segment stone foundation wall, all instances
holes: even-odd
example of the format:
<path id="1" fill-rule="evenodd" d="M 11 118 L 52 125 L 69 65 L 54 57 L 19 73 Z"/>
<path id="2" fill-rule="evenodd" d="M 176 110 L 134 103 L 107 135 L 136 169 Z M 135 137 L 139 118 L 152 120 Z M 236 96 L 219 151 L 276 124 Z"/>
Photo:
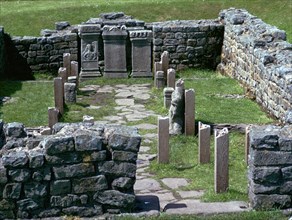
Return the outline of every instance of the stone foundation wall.
<path id="1" fill-rule="evenodd" d="M 274 116 L 279 119 L 284 120 L 285 113 L 292 108 L 292 45 L 286 42 L 286 34 L 285 32 L 265 23 L 260 19 L 250 14 L 246 10 L 236 9 L 229 9 L 221 11 L 220 18 L 225 26 L 224 39 L 222 51 L 222 61 L 218 69 L 222 72 L 240 81 L 247 89 L 248 95 L 254 97 L 258 103 Z"/>
<path id="2" fill-rule="evenodd" d="M 224 26 L 217 20 L 201 20 L 197 21 L 191 20 L 189 21 L 170 21 L 153 23 L 153 51 L 154 59 L 156 62 L 160 61 L 161 54 L 165 51 L 168 51 L 170 55 L 170 67 L 176 69 L 184 69 L 190 67 L 206 67 L 215 69 L 220 62 L 220 58 L 223 39 L 224 31 Z"/>
<path id="3" fill-rule="evenodd" d="M 136 129 L 123 126 L 96 125 L 83 123 L 75 124 L 65 124 L 59 123 L 54 126 L 54 134 L 49 136 L 34 135 L 26 131 L 22 124 L 18 123 L 3 124 L 0 120 L 0 149 L 0 219 L 31 218 L 40 218 L 65 215 L 77 215 L 81 217 L 86 217 L 100 215 L 104 213 L 130 212 L 136 202 L 133 187 L 135 182 L 137 154 L 139 150 L 141 139 Z"/>
<path id="4" fill-rule="evenodd" d="M 252 208 L 257 209 L 268 209 L 279 208 L 284 209 L 292 208 L 292 132 L 292 125 L 281 128 L 274 126 L 262 126 L 252 127 L 250 133 L 250 146 L 249 169 L 249 197 Z"/>

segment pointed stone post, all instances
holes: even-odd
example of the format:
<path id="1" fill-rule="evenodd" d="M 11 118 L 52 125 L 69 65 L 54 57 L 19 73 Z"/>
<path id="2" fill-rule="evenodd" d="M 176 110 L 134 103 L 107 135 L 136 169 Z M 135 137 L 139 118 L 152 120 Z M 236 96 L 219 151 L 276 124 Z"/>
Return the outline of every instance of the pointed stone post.
<path id="1" fill-rule="evenodd" d="M 151 62 L 151 55 L 152 31 L 150 30 L 139 30 L 135 31 L 130 31 L 129 33 L 130 39 L 132 43 L 132 71 L 131 75 L 133 78 L 138 77 L 152 77 Z"/>
<path id="2" fill-rule="evenodd" d="M 185 128 L 185 135 L 194 135 L 195 133 L 195 93 L 193 89 L 188 89 L 190 90 L 185 90 L 185 124 L 184 122 Z"/>
<path id="3" fill-rule="evenodd" d="M 78 77 L 78 62 L 74 61 L 71 61 L 71 71 L 70 76 L 74 76 Z"/>
<path id="4" fill-rule="evenodd" d="M 49 107 L 48 110 L 48 126 L 52 129 L 55 124 L 58 123 L 59 111 L 57 108 L 53 107 Z"/>
<path id="5" fill-rule="evenodd" d="M 209 163 L 210 161 L 210 138 L 211 132 L 210 125 L 202 124 L 204 123 L 199 122 L 198 125 L 198 137 L 199 141 L 198 154 L 199 154 L 198 159 L 199 163 L 202 164 Z"/>
<path id="6" fill-rule="evenodd" d="M 62 79 L 62 83 L 64 84 L 66 82 L 67 78 L 67 69 L 64 67 L 60 67 L 58 70 L 58 77 L 61 77 Z"/>
<path id="7" fill-rule="evenodd" d="M 229 161 L 229 141 L 228 130 L 229 129 L 225 128 L 219 131 L 215 130 L 215 150 L 214 154 L 215 158 L 215 164 L 214 162 L 215 167 L 214 169 L 215 193 L 219 193 L 228 191 L 229 181 L 229 171 L 228 167 Z"/>
<path id="8" fill-rule="evenodd" d="M 159 117 L 158 120 L 158 163 L 169 163 L 169 118 L 167 117 Z"/>
<path id="9" fill-rule="evenodd" d="M 164 72 L 164 76 L 167 81 L 167 72 L 169 68 L 169 62 L 170 58 L 169 57 L 169 53 L 168 51 L 164 51 L 161 56 L 162 71 Z"/>
<path id="10" fill-rule="evenodd" d="M 101 76 L 101 75 L 98 62 L 99 60 L 99 50 L 98 43 L 100 35 L 101 29 L 100 31 L 101 28 L 99 24 L 88 24 L 86 25 L 81 25 L 79 35 L 81 39 L 81 62 L 80 81 L 83 81 L 87 79 L 93 79 L 98 77 Z"/>
<path id="11" fill-rule="evenodd" d="M 71 74 L 71 54 L 69 53 L 64 53 L 63 56 L 63 67 L 67 69 L 66 70 L 65 80 L 66 82 L 68 78 Z"/>
<path id="12" fill-rule="evenodd" d="M 171 68 L 167 70 L 167 87 L 170 87 L 175 88 L 175 83 L 176 71 L 173 69 Z"/>
<path id="13" fill-rule="evenodd" d="M 103 31 L 102 35 L 104 42 L 104 77 L 107 78 L 128 78 L 126 59 L 126 40 L 128 36 L 128 34 L 125 26 L 120 27 L 116 26 L 107 26 L 107 25 L 103 27 Z"/>
<path id="14" fill-rule="evenodd" d="M 247 126 L 245 132 L 245 159 L 247 166 L 248 164 L 249 150 L 250 142 L 249 137 L 250 139 L 250 126 Z"/>
<path id="15" fill-rule="evenodd" d="M 54 78 L 54 93 L 55 107 L 59 110 L 60 114 L 63 114 L 64 112 L 64 85 L 61 77 L 56 77 L 58 78 Z"/>
<path id="16" fill-rule="evenodd" d="M 171 104 L 171 100 L 172 94 L 174 90 L 173 88 L 167 87 L 168 88 L 164 88 L 164 107 L 168 109 L 169 109 L 169 108 Z"/>

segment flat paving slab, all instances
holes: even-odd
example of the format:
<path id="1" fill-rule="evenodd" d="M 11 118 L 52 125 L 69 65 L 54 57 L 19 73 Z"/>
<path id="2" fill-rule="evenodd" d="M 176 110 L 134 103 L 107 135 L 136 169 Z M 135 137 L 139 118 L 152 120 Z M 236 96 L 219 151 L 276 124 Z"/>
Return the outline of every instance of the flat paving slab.
<path id="1" fill-rule="evenodd" d="M 152 191 L 158 191 L 162 189 L 160 183 L 157 181 L 153 179 L 149 178 L 150 179 L 146 179 L 136 180 L 136 182 L 134 186 L 134 190 L 137 191 L 147 190 Z"/>
<path id="2" fill-rule="evenodd" d="M 162 179 L 163 184 L 164 184 L 168 187 L 172 189 L 177 189 L 184 186 L 187 186 L 188 184 L 187 180 L 183 178 L 166 178 Z"/>
<path id="3" fill-rule="evenodd" d="M 177 192 L 182 199 L 192 198 L 196 198 L 197 199 L 203 196 L 204 195 L 204 191 L 203 190 L 199 190 L 197 191 L 177 191 Z"/>

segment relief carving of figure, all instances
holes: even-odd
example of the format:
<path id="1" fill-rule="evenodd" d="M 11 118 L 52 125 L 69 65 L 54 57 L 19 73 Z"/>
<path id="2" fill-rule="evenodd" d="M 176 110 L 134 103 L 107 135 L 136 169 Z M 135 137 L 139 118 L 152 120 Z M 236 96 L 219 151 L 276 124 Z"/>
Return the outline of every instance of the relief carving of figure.
<path id="1" fill-rule="evenodd" d="M 97 59 L 97 54 L 98 56 L 97 47 L 97 42 L 95 41 L 90 44 L 87 44 L 85 48 L 82 53 L 82 56 L 83 60 L 90 61 L 98 60 Z"/>

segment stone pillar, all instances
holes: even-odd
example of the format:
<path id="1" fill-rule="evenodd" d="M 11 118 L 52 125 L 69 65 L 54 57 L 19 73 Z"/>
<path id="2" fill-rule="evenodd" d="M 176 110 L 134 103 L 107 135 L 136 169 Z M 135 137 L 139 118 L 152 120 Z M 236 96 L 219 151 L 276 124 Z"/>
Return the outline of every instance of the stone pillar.
<path id="1" fill-rule="evenodd" d="M 169 109 L 169 108 L 171 104 L 171 97 L 174 90 L 173 88 L 167 87 L 168 88 L 164 88 L 164 107 L 168 109 Z"/>
<path id="2" fill-rule="evenodd" d="M 48 126 L 52 129 L 55 124 L 58 123 L 59 111 L 57 108 L 53 107 L 49 107 L 48 110 Z"/>
<path id="3" fill-rule="evenodd" d="M 71 71 L 70 76 L 74 76 L 78 77 L 78 62 L 74 61 L 71 61 Z"/>
<path id="4" fill-rule="evenodd" d="M 229 184 L 229 172 L 228 168 L 229 158 L 229 141 L 228 130 L 229 129 L 225 128 L 219 131 L 215 130 L 215 153 L 214 151 L 215 160 L 214 177 L 215 193 L 217 193 L 226 192 L 228 188 Z"/>
<path id="5" fill-rule="evenodd" d="M 173 69 L 171 68 L 167 70 L 167 87 L 170 87 L 175 88 L 175 83 L 176 71 Z"/>
<path id="6" fill-rule="evenodd" d="M 67 78 L 67 69 L 64 67 L 60 67 L 58 70 L 58 77 L 61 77 L 62 79 L 62 83 L 64 84 L 66 82 Z"/>
<path id="7" fill-rule="evenodd" d="M 126 78 L 128 77 L 126 61 L 126 41 L 128 34 L 125 26 L 120 27 L 114 26 L 104 26 L 102 35 L 104 42 L 104 77 L 109 78 Z"/>
<path id="8" fill-rule="evenodd" d="M 185 91 L 185 124 L 184 122 L 185 128 L 185 134 L 188 135 L 194 135 L 195 133 L 195 93 L 193 89 L 190 89 Z"/>
<path id="9" fill-rule="evenodd" d="M 92 79 L 101 76 L 101 75 L 98 62 L 99 60 L 99 54 L 98 43 L 100 35 L 100 25 L 98 24 L 92 24 L 88 25 L 81 25 L 79 34 L 81 39 L 81 65 L 80 80 L 82 81 L 88 79 Z"/>
<path id="10" fill-rule="evenodd" d="M 247 126 L 245 132 L 245 159 L 247 166 L 248 164 L 249 150 L 250 142 L 249 137 L 250 139 L 250 126 Z"/>
<path id="11" fill-rule="evenodd" d="M 166 80 L 167 78 L 167 72 L 169 68 L 169 53 L 168 51 L 164 51 L 161 56 L 161 60 L 162 70 L 164 72 L 164 76 Z"/>
<path id="12" fill-rule="evenodd" d="M 158 71 L 162 71 L 162 66 L 161 62 L 155 62 L 154 65 L 154 84 L 155 86 L 157 82 L 156 78 L 156 74 Z"/>
<path id="13" fill-rule="evenodd" d="M 139 30 L 137 31 L 131 31 L 129 32 L 131 43 L 132 41 L 132 71 L 131 76 L 134 77 L 152 77 L 151 62 L 151 53 L 152 31 L 148 30 Z"/>
<path id="14" fill-rule="evenodd" d="M 64 53 L 63 56 L 63 67 L 66 68 L 66 76 L 65 74 L 66 82 L 71 73 L 71 54 L 69 53 Z"/>
<path id="15" fill-rule="evenodd" d="M 65 103 L 68 104 L 76 103 L 76 84 L 74 83 L 65 83 L 64 86 L 64 93 Z"/>
<path id="16" fill-rule="evenodd" d="M 199 122 L 198 125 L 198 137 L 199 141 L 198 152 L 198 160 L 200 164 L 210 163 L 210 133 L 211 132 L 210 125 L 202 124 L 204 123 Z"/>
<path id="17" fill-rule="evenodd" d="M 61 77 L 56 77 L 58 78 L 54 78 L 54 93 L 55 107 L 59 110 L 60 114 L 63 114 L 64 112 L 64 100 L 63 96 L 64 92 L 64 85 Z"/>
<path id="18" fill-rule="evenodd" d="M 159 88 L 164 88 L 165 84 L 164 74 L 163 71 L 158 71 L 157 73 L 156 71 L 155 77 L 156 75 L 155 79 L 156 77 L 156 87 Z"/>
<path id="19" fill-rule="evenodd" d="M 170 129 L 169 127 L 170 134 L 176 135 L 183 134 L 184 130 L 184 118 L 185 110 L 184 91 L 184 82 L 181 78 L 176 82 L 176 86 L 174 91 L 172 94 L 172 98 L 171 105 L 169 111 Z"/>
<path id="20" fill-rule="evenodd" d="M 169 163 L 169 121 L 168 117 L 159 117 L 158 120 L 158 163 Z"/>

